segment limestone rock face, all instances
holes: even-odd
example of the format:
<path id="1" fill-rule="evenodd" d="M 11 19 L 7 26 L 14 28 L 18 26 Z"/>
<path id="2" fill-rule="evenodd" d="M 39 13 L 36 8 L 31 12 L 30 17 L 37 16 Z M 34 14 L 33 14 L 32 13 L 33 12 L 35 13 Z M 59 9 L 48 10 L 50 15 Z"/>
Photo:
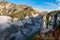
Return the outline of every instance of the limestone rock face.
<path id="1" fill-rule="evenodd" d="M 25 11 L 23 12 L 26 13 L 26 11 L 31 11 L 33 13 L 37 12 L 46 13 L 46 11 L 38 10 L 34 8 L 30 7 L 32 6 L 22 5 L 18 5 L 7 2 L 0 2 L 0 10 L 2 14 L 6 13 L 10 14 L 8 13 L 16 13 L 21 11 Z M 3 12 L 5 13 L 2 13 Z"/>
<path id="2" fill-rule="evenodd" d="M 0 2 L 0 25 L 1 23 L 0 28 L 0 40 L 24 40 L 29 36 L 33 34 L 38 31 L 38 30 L 43 29 L 43 25 L 47 24 L 44 22 L 46 22 L 46 18 L 47 12 L 45 11 L 38 10 L 34 8 L 30 7 L 32 6 L 22 5 L 18 5 L 6 2 Z M 46 24 L 43 24 L 44 23 Z"/>
<path id="3" fill-rule="evenodd" d="M 0 2 L 0 40 L 26 40 L 27 37 L 33 34 L 39 30 L 41 30 L 39 31 L 43 33 L 47 32 L 51 30 L 53 30 L 53 28 L 55 25 L 56 24 L 57 25 L 59 23 L 60 19 L 60 12 L 59 11 L 55 12 L 54 11 L 52 12 L 47 13 L 46 11 L 39 10 L 35 8 L 30 7 L 32 6 L 22 5 L 18 5 L 6 2 Z"/>

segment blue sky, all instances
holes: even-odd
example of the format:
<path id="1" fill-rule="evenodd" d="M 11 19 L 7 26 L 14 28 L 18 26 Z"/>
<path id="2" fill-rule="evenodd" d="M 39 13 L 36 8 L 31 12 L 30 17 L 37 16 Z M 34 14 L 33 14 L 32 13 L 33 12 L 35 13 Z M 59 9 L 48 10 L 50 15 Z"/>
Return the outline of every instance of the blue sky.
<path id="1" fill-rule="evenodd" d="M 60 9 L 60 0 L 8 0 L 6 1 L 16 4 L 20 5 L 18 4 L 22 4 L 26 5 L 31 6 L 38 9 L 43 10 L 49 11 L 56 10 Z"/>

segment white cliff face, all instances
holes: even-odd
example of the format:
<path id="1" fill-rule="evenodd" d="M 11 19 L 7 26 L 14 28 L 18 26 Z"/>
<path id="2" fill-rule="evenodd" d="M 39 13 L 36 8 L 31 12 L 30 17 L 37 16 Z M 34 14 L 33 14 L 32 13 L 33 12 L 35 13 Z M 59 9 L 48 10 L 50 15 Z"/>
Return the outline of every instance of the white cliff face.
<path id="1" fill-rule="evenodd" d="M 11 22 L 12 18 L 8 16 L 0 16 L 0 29 L 4 29 L 10 26 L 8 23 L 9 22 Z"/>
<path id="2" fill-rule="evenodd" d="M 7 16 L 0 16 L 0 24 L 6 23 L 11 21 L 13 19 L 11 17 Z"/>
<path id="3" fill-rule="evenodd" d="M 58 14 L 57 20 L 60 20 L 60 14 Z"/>
<path id="4" fill-rule="evenodd" d="M 30 25 L 28 25 L 28 28 L 26 28 L 20 29 L 22 30 L 17 33 L 16 34 L 16 40 L 25 40 L 25 38 L 31 35 L 37 31 L 41 28 L 43 24 L 42 23 L 43 20 L 41 19 L 43 19 L 42 16 L 40 16 L 38 17 L 33 19 L 33 20 L 36 24 L 32 26 Z M 23 35 L 22 33 L 23 31 Z M 29 23 L 28 22 L 28 24 L 29 24 Z M 40 25 L 37 25 L 38 24 Z M 22 32 L 21 33 L 21 31 L 22 31 Z"/>

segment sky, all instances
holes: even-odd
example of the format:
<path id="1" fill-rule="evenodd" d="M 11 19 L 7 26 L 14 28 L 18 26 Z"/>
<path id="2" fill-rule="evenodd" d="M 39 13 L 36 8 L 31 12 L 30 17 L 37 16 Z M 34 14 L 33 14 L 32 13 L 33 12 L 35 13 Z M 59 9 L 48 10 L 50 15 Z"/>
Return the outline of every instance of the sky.
<path id="1" fill-rule="evenodd" d="M 23 4 L 24 5 L 31 6 L 40 10 L 50 11 L 55 10 L 59 10 L 60 8 L 60 0 L 7 0 L 5 1 L 9 2 L 20 5 Z"/>

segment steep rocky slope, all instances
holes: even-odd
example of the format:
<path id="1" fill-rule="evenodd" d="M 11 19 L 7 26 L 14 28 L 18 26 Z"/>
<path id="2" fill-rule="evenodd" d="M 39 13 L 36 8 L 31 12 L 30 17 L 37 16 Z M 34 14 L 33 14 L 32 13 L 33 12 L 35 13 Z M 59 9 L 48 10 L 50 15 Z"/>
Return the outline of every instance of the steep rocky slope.
<path id="1" fill-rule="evenodd" d="M 44 23 L 43 25 L 44 22 L 45 24 L 46 16 L 47 12 L 45 11 L 38 10 L 34 8 L 30 7 L 32 6 L 20 5 L 16 5 L 11 3 L 5 2 L 0 2 L 0 22 L 1 20 L 0 25 L 0 40 L 24 40 L 29 36 L 40 30 L 42 28 L 43 28 Z"/>
<path id="2" fill-rule="evenodd" d="M 40 15 L 44 15 L 48 12 L 44 11 L 38 10 L 34 8 L 30 7 L 32 6 L 20 5 L 16 5 L 11 3 L 5 2 L 0 2 L 0 15 L 3 15 L 1 16 L 5 15 L 6 16 L 10 16 L 11 17 L 13 21 L 21 19 L 21 20 L 25 18 L 34 17 L 38 16 L 40 13 Z"/>
<path id="3" fill-rule="evenodd" d="M 48 16 L 49 22 L 49 24 L 52 24 L 50 25 L 55 26 L 59 24 L 60 18 L 60 10 L 57 10 L 49 12 L 47 16 Z"/>
<path id="4" fill-rule="evenodd" d="M 39 33 L 40 34 L 41 31 L 42 34 L 43 33 L 50 31 L 50 30 L 53 31 L 53 27 L 55 27 L 58 23 L 59 25 L 60 17 L 60 10 L 54 11 L 47 13 L 47 11 L 38 10 L 38 9 L 30 7 L 32 6 L 22 5 L 17 5 L 12 3 L 6 2 L 0 2 L 0 40 L 26 40 L 26 38 L 33 34 L 34 34 L 39 31 L 40 31 L 40 32 Z"/>

